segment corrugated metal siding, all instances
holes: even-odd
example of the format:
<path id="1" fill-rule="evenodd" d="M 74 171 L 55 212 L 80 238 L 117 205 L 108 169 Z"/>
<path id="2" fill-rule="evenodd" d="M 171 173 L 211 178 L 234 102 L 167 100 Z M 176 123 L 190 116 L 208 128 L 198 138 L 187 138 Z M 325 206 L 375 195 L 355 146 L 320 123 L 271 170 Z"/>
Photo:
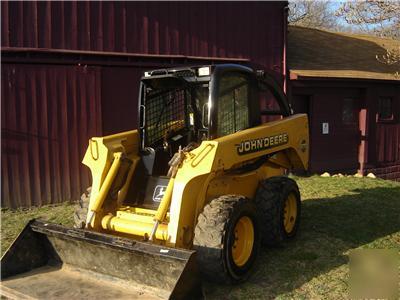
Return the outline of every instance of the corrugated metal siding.
<path id="1" fill-rule="evenodd" d="M 89 174 L 86 167 L 81 164 L 82 159 L 89 137 L 99 134 L 101 130 L 100 83 L 100 74 L 98 68 L 85 67 L 63 66 L 7 65 L 2 65 L 1 79 L 2 105 L 2 207 L 24 207 L 65 201 L 78 198 L 81 193 L 82 187 L 89 186 Z"/>
<path id="2" fill-rule="evenodd" d="M 2 1 L 2 47 L 23 47 L 121 52 L 151 54 L 178 54 L 196 56 L 249 58 L 254 62 L 282 72 L 283 32 L 284 28 L 283 11 L 286 2 L 123 2 L 89 1 L 76 2 L 68 1 L 28 2 L 10 2 Z"/>
<path id="3" fill-rule="evenodd" d="M 103 134 L 106 135 L 123 131 L 130 130 L 137 127 L 138 122 L 137 118 L 139 86 L 140 79 L 143 74 L 144 70 L 140 68 L 130 68 L 102 67 L 102 83 L 101 87 L 102 103 L 102 125 Z"/>
<path id="4" fill-rule="evenodd" d="M 93 1 L 13 2 L 1 1 L 1 47 L 32 48 L 44 48 L 59 56 L 59 61 L 40 62 L 25 55 L 23 61 L 10 61 L 2 66 L 2 206 L 13 207 L 38 205 L 76 199 L 89 184 L 88 170 L 80 163 L 89 137 L 96 135 L 107 134 L 135 128 L 137 123 L 138 80 L 145 64 L 128 67 L 107 66 L 107 57 L 103 56 L 97 67 L 84 66 L 55 64 L 71 64 L 66 55 L 55 53 L 53 49 L 80 50 L 97 52 L 104 51 L 144 54 L 250 59 L 252 63 L 277 72 L 282 80 L 284 15 L 283 9 L 287 2 L 98 2 Z M 171 64 L 182 63 L 170 58 L 163 63 Z M 141 58 L 128 58 L 132 61 Z M 15 53 L 17 59 L 21 54 Z M 161 62 L 159 57 L 155 63 Z"/>
<path id="5" fill-rule="evenodd" d="M 383 164 L 387 163 L 400 162 L 400 124 L 390 124 L 378 123 L 376 130 L 376 139 L 377 157 L 378 163 L 383 163 Z"/>

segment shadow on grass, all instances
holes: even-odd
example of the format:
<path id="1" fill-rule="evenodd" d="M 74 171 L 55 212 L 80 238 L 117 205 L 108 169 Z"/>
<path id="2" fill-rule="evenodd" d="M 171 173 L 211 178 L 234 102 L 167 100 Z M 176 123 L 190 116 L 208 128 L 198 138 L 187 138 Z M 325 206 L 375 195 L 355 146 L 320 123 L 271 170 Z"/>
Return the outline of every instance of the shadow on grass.
<path id="1" fill-rule="evenodd" d="M 398 235 L 390 235 L 400 231 L 400 188 L 380 188 L 352 190 L 355 194 L 325 199 L 313 199 L 302 201 L 302 219 L 297 238 L 279 248 L 262 249 L 260 258 L 254 274 L 246 283 L 236 286 L 219 286 L 207 283 L 205 289 L 205 295 L 207 299 L 270 299 L 280 297 L 310 298 L 316 289 L 314 296 L 328 295 L 337 298 L 347 297 L 347 270 L 348 254 L 349 250 L 359 247 L 387 248 L 400 247 Z M 310 287 L 301 287 L 307 282 Z M 301 286 L 300 291 L 292 292 Z M 314 277 L 316 279 L 309 283 Z"/>

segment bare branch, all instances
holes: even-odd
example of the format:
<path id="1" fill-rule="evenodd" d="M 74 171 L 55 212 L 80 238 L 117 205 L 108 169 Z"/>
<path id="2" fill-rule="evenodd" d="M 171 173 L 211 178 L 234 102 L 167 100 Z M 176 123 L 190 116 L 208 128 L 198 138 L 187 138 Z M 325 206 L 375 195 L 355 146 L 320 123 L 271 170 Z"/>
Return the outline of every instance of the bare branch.
<path id="1" fill-rule="evenodd" d="M 330 7 L 331 3 L 330 2 L 313 0 L 305 0 L 303 1 L 294 1 L 289 3 L 289 20 L 290 24 L 295 25 L 314 28 L 321 28 L 330 29 L 335 28 L 337 24 L 335 15 L 331 11 Z"/>
<path id="2" fill-rule="evenodd" d="M 348 24 L 358 26 L 368 32 L 378 36 L 389 37 L 395 39 L 400 39 L 400 1 L 374 0 L 365 0 L 363 1 L 352 1 L 346 2 L 336 11 L 336 15 L 344 18 Z"/>
<path id="3" fill-rule="evenodd" d="M 336 11 L 336 15 L 344 18 L 348 24 L 352 24 L 364 29 L 366 32 L 371 33 L 377 36 L 400 40 L 400 1 L 376 0 L 365 0 L 363 1 L 354 1 L 346 2 Z M 380 62 L 389 65 L 400 65 L 400 47 L 393 49 L 385 46 L 386 53 L 382 55 L 376 55 L 376 59 Z M 399 76 L 399 71 L 394 75 Z"/>

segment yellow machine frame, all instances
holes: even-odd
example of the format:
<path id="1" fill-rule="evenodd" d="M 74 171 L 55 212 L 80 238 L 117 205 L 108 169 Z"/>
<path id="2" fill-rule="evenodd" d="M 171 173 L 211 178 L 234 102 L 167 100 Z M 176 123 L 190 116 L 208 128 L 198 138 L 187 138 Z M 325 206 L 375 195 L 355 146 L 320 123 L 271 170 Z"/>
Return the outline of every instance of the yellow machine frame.
<path id="1" fill-rule="evenodd" d="M 87 222 L 89 228 L 114 232 L 146 238 L 150 237 L 155 221 L 159 223 L 155 231 L 156 240 L 172 247 L 191 248 L 194 232 L 198 215 L 209 201 L 223 194 L 236 194 L 253 198 L 259 182 L 263 179 L 283 174 L 285 169 L 294 168 L 308 169 L 308 126 L 307 115 L 298 114 L 280 120 L 267 123 L 210 141 L 203 141 L 199 147 L 184 154 L 183 162 L 178 167 L 175 178 L 171 178 L 158 210 L 131 207 L 122 205 L 127 193 L 135 169 L 140 159 L 138 130 L 134 130 L 113 135 L 91 139 L 83 161 L 90 169 L 93 177 L 93 182 Z M 104 205 L 112 183 L 121 168 L 121 160 L 125 157 L 132 161 L 125 184 L 118 192 L 118 201 Z M 270 155 L 268 160 L 260 167 L 255 170 L 239 174 L 235 170 L 265 155 Z"/>

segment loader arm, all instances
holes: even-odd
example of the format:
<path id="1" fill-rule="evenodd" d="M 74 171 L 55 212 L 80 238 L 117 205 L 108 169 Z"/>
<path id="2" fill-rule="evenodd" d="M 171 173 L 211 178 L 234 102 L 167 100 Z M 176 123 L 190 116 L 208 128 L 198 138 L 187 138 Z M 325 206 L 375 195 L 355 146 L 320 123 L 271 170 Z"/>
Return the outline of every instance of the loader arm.
<path id="1" fill-rule="evenodd" d="M 108 201 L 109 210 L 116 209 L 118 204 L 121 204 L 125 197 L 135 168 L 140 159 L 139 154 L 139 142 L 137 130 L 133 130 L 103 137 L 95 137 L 90 139 L 88 147 L 82 163 L 89 167 L 92 175 L 92 183 L 91 194 L 87 219 L 86 223 L 92 228 L 100 228 L 101 217 L 105 214 L 98 214 L 103 212 L 103 205 L 107 197 L 114 196 L 114 201 Z M 110 190 L 114 183 L 115 195 L 110 195 Z M 119 186 L 115 186 L 114 182 L 120 182 Z"/>

